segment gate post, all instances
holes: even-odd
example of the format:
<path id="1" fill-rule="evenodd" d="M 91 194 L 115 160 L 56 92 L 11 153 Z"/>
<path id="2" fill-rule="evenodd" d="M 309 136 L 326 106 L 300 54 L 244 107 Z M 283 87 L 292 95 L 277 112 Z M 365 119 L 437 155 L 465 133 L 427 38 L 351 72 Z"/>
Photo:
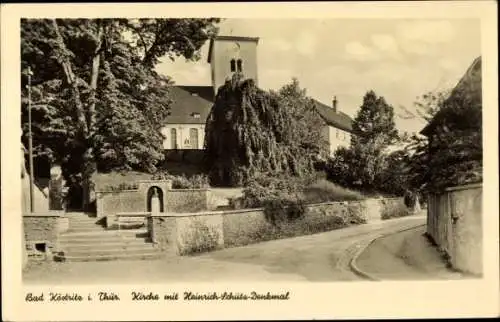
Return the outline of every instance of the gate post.
<path id="1" fill-rule="evenodd" d="M 154 188 L 153 196 L 151 198 L 151 210 L 150 217 L 151 215 L 150 226 L 150 236 L 153 243 L 157 243 L 156 242 L 154 227 L 154 218 L 159 215 L 160 211 L 160 202 L 159 197 L 157 192 L 157 188 Z"/>

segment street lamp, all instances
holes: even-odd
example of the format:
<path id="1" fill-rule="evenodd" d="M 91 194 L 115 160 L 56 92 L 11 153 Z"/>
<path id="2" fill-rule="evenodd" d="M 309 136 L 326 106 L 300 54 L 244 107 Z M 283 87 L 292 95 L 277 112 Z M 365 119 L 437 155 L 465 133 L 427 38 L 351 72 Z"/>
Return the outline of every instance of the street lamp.
<path id="1" fill-rule="evenodd" d="M 34 181 L 33 158 L 33 151 L 32 132 L 31 125 L 32 121 L 31 116 L 31 77 L 33 74 L 30 67 L 28 67 L 27 76 L 28 74 L 28 83 L 27 87 L 28 91 L 28 131 L 29 153 L 29 168 L 30 190 L 30 212 L 34 212 Z"/>

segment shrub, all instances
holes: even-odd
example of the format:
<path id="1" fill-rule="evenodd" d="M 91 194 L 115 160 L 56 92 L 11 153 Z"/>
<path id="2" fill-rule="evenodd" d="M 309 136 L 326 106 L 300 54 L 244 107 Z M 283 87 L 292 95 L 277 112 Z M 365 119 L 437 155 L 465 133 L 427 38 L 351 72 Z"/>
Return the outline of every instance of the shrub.
<path id="1" fill-rule="evenodd" d="M 251 181 L 249 185 L 243 190 L 243 197 L 232 199 L 229 202 L 232 208 L 254 208 L 263 207 L 266 217 L 271 223 L 293 221 L 302 217 L 305 212 L 305 204 L 336 201 L 361 200 L 365 198 L 362 194 L 336 185 L 320 177 L 314 176 L 304 178 L 260 176 Z"/>
<path id="2" fill-rule="evenodd" d="M 365 205 L 361 203 L 349 203 L 347 209 L 347 214 L 348 212 L 347 218 L 349 218 L 349 224 L 362 224 L 366 223 L 366 219 L 364 215 L 366 208 L 365 210 Z"/>
<path id="3" fill-rule="evenodd" d="M 395 203 L 387 203 L 383 205 L 383 207 L 381 215 L 381 219 L 385 220 L 388 219 L 401 217 L 408 216 L 412 214 L 411 210 L 403 203 L 405 202 L 399 202 Z"/>
<path id="4" fill-rule="evenodd" d="M 218 248 L 218 243 L 220 235 L 218 231 L 214 228 L 208 226 L 202 221 L 198 219 L 193 219 L 192 224 L 189 231 L 185 232 L 183 235 L 183 240 L 187 242 L 180 249 L 180 254 L 183 255 L 196 254 L 210 251 L 214 250 Z"/>
<path id="5" fill-rule="evenodd" d="M 238 205 L 245 208 L 256 208 L 263 207 L 266 219 L 273 224 L 280 222 L 292 221 L 302 217 L 305 211 L 303 199 L 300 190 L 301 180 L 299 179 L 280 177 L 272 177 L 260 176 L 250 182 L 250 183 L 243 191 L 243 198 L 230 200 L 230 202 L 233 206 Z"/>
<path id="6" fill-rule="evenodd" d="M 340 201 L 357 200 L 361 200 L 365 198 L 363 195 L 358 192 L 341 187 L 325 179 L 321 179 L 310 185 L 306 187 L 303 191 L 304 197 L 307 203 L 316 203 L 327 202 Z"/>
<path id="7" fill-rule="evenodd" d="M 299 199 L 293 199 L 282 198 L 278 199 L 270 199 L 265 202 L 264 207 L 264 214 L 266 218 L 271 224 L 275 225 L 279 223 L 283 223 L 296 221 L 298 219 L 302 218 L 305 212 L 305 207 L 303 201 Z"/>
<path id="8" fill-rule="evenodd" d="M 165 171 L 155 173 L 152 177 L 153 180 L 172 180 L 172 189 L 194 189 L 209 188 L 209 181 L 207 176 L 202 174 L 197 174 L 190 177 L 186 177 L 185 175 L 172 175 Z"/>

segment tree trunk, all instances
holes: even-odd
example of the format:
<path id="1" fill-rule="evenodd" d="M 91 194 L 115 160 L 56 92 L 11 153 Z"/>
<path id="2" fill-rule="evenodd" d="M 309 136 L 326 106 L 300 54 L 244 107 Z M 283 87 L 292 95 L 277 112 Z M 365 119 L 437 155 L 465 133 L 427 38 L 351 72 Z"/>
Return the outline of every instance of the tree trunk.
<path id="1" fill-rule="evenodd" d="M 59 30 L 59 28 L 55 19 L 52 20 L 58 44 L 57 53 L 59 62 L 65 74 L 68 85 L 71 87 L 72 92 L 75 103 L 75 112 L 77 117 L 79 129 L 85 137 L 88 131 L 87 123 L 85 117 L 85 110 L 83 104 L 81 100 L 80 93 L 77 80 L 72 69 L 71 64 L 69 57 L 69 52 L 64 43 L 63 38 Z"/>
<path id="2" fill-rule="evenodd" d="M 94 189 L 92 179 L 92 177 L 96 171 L 96 164 L 92 147 L 88 146 L 84 154 L 82 168 L 81 167 L 82 177 L 82 210 L 87 211 L 93 210 L 91 208 L 92 203 L 94 200 Z"/>
<path id="3" fill-rule="evenodd" d="M 89 211 L 94 200 L 94 189 L 92 179 L 92 177 L 96 171 L 96 163 L 93 148 L 93 140 L 95 132 L 95 117 L 96 95 L 101 59 L 101 55 L 104 33 L 104 29 L 101 21 L 100 20 L 97 38 L 97 44 L 92 61 L 92 68 L 90 78 L 90 93 L 87 112 L 87 121 L 88 131 L 86 139 L 87 148 L 83 155 L 82 174 L 82 209 L 85 211 Z"/>
<path id="4" fill-rule="evenodd" d="M 58 56 L 58 60 L 65 74 L 68 84 L 71 88 L 75 104 L 75 112 L 78 120 L 79 136 L 86 147 L 83 157 L 83 161 L 81 167 L 82 183 L 81 181 L 82 193 L 82 206 L 83 210 L 88 210 L 92 200 L 92 176 L 96 170 L 96 166 L 93 149 L 93 140 L 95 129 L 95 115 L 96 93 L 99 71 L 100 67 L 101 51 L 104 33 L 102 22 L 100 22 L 97 38 L 97 44 L 92 61 L 92 67 L 90 79 L 88 86 L 91 90 L 89 99 L 86 110 L 82 102 L 78 82 L 85 82 L 76 78 L 72 69 L 69 52 L 65 45 L 56 20 L 52 20 L 58 44 L 56 51 Z"/>
<path id="5" fill-rule="evenodd" d="M 95 122 L 95 114 L 96 96 L 96 92 L 100 67 L 102 46 L 103 42 L 104 30 L 102 23 L 103 22 L 99 22 L 99 27 L 97 37 L 97 44 L 92 61 L 92 67 L 90 79 L 90 93 L 88 109 L 87 114 L 88 120 L 89 136 L 93 136 L 94 132 Z"/>

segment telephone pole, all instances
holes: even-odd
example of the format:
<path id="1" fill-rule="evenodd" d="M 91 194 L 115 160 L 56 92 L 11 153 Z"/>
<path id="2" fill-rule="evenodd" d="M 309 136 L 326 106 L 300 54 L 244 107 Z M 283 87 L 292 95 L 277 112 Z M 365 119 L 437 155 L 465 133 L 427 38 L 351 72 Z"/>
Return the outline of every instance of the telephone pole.
<path id="1" fill-rule="evenodd" d="M 34 202 L 34 181 L 33 158 L 33 150 L 32 133 L 31 102 L 31 80 L 32 72 L 29 66 L 27 71 L 28 75 L 28 130 L 29 152 L 29 167 L 30 189 L 30 211 L 33 212 L 35 211 Z"/>

